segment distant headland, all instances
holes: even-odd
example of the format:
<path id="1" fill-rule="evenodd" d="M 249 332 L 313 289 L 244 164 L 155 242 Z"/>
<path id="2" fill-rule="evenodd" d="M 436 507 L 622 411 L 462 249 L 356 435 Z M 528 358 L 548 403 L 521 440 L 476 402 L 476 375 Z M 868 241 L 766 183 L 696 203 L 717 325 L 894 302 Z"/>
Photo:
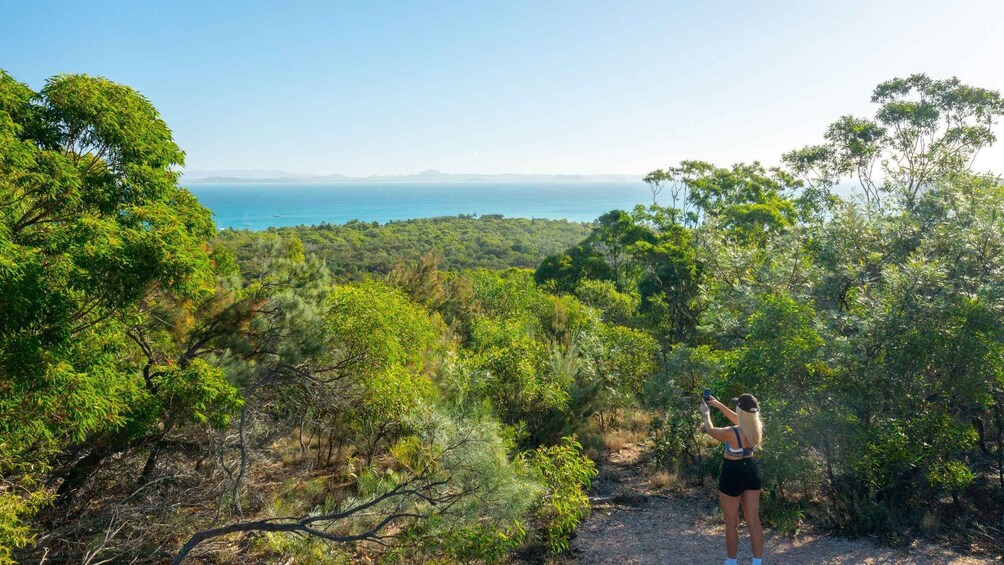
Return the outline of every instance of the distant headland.
<path id="1" fill-rule="evenodd" d="M 454 174 L 431 170 L 409 175 L 374 175 L 363 177 L 353 177 L 339 174 L 323 175 L 309 175 L 276 170 L 248 170 L 184 171 L 181 182 L 190 184 L 213 183 L 280 183 L 284 184 L 297 183 L 467 183 L 475 182 L 496 183 L 543 183 L 566 182 L 628 182 L 641 181 L 643 175 L 617 174 L 517 174 L 513 173 L 493 174 L 480 174 L 474 173 Z"/>

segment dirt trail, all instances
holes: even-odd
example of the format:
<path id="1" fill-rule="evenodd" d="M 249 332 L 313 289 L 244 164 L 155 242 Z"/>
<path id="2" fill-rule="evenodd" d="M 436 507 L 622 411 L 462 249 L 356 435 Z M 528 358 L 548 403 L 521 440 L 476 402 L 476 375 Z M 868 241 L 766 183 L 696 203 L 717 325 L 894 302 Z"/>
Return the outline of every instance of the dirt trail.
<path id="1" fill-rule="evenodd" d="M 724 526 L 716 503 L 696 488 L 667 494 L 654 488 L 640 472 L 638 462 L 641 452 L 639 446 L 629 446 L 612 454 L 600 466 L 600 475 L 592 489 L 593 513 L 578 529 L 576 538 L 571 543 L 573 562 L 588 564 L 638 565 L 643 564 L 722 564 L 725 555 Z M 935 546 L 917 546 L 905 549 L 893 549 L 879 546 L 867 540 L 852 540 L 816 534 L 800 534 L 794 537 L 782 536 L 767 530 L 766 535 L 765 563 L 830 564 L 940 564 L 967 565 L 1002 561 L 963 556 Z M 751 553 L 745 523 L 740 521 L 739 563 L 750 563 Z"/>

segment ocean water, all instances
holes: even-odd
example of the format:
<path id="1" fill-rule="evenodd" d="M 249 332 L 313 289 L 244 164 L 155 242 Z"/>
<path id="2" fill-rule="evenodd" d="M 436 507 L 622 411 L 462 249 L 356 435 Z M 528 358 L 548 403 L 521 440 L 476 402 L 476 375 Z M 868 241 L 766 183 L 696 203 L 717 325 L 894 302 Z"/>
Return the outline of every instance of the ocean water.
<path id="1" fill-rule="evenodd" d="M 588 222 L 613 209 L 631 210 L 636 204 L 651 204 L 651 195 L 646 184 L 640 181 L 634 183 L 464 183 L 430 184 L 352 183 L 317 184 L 191 184 L 187 187 L 203 204 L 212 210 L 218 227 L 255 230 L 292 225 L 341 224 L 353 220 L 382 222 L 440 216 L 501 214 L 507 217 L 562 219 Z"/>

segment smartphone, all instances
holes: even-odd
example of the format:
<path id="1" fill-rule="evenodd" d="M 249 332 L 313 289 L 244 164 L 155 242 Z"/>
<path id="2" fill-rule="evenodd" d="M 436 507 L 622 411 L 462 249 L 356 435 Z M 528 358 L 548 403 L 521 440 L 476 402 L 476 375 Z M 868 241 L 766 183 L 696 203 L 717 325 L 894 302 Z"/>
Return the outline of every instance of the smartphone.
<path id="1" fill-rule="evenodd" d="M 705 389 L 703 392 L 703 399 L 706 404 L 709 401 L 711 397 L 711 393 L 710 389 Z"/>

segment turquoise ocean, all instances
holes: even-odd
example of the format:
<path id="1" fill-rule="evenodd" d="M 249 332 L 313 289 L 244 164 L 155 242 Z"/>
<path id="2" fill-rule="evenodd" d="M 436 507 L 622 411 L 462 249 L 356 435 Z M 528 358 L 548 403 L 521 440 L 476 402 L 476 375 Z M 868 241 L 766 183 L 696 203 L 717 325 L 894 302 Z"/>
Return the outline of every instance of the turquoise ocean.
<path id="1" fill-rule="evenodd" d="M 640 181 L 634 183 L 572 182 L 540 183 L 455 183 L 433 184 L 373 183 L 297 184 L 263 184 L 259 183 L 233 184 L 188 184 L 187 188 L 206 206 L 212 210 L 218 227 L 257 230 L 292 225 L 342 224 L 352 220 L 384 223 L 389 221 L 442 216 L 502 214 L 506 217 L 543 218 L 588 222 L 613 209 L 631 210 L 636 204 L 650 204 L 652 200 L 647 185 Z"/>

